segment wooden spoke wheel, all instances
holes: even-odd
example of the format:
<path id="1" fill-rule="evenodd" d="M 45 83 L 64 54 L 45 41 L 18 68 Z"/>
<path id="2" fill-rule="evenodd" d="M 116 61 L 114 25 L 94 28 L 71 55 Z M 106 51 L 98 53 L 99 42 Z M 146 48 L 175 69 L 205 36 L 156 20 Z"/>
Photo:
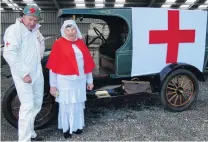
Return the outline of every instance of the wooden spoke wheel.
<path id="1" fill-rule="evenodd" d="M 180 75 L 175 77 L 168 83 L 166 90 L 166 97 L 168 101 L 171 105 L 175 107 L 182 106 L 186 105 L 190 100 L 193 97 L 194 93 L 194 84 L 192 80 L 186 76 L 184 75 Z"/>
<path id="2" fill-rule="evenodd" d="M 50 98 L 50 94 L 46 94 L 48 93 L 44 94 L 44 97 L 42 107 L 40 111 L 37 115 L 35 121 L 35 125 L 43 123 L 50 115 L 51 112 L 53 108 L 53 101 L 51 96 Z M 11 106 L 12 112 L 15 118 L 18 119 L 19 117 L 20 102 L 18 96 L 16 95 L 12 101 Z"/>
<path id="3" fill-rule="evenodd" d="M 162 85 L 161 92 L 161 99 L 162 103 L 168 110 L 175 111 L 182 111 L 186 110 L 193 105 L 194 101 L 196 101 L 196 100 L 198 93 L 198 82 L 194 74 L 189 71 L 183 69 L 179 69 L 175 71 L 174 71 L 169 75 L 167 76 Z"/>
<path id="4" fill-rule="evenodd" d="M 17 95 L 16 89 L 14 85 L 12 85 L 8 90 L 5 95 L 3 99 L 3 101 L 2 108 L 5 119 L 13 126 L 16 128 L 18 127 L 18 121 L 19 115 L 20 103 L 19 99 Z M 48 89 L 44 89 L 46 90 L 44 95 L 43 100 L 42 107 L 40 111 L 37 115 L 35 120 L 34 127 L 36 129 L 41 129 L 48 125 L 57 115 L 57 107 L 55 103 L 54 98 L 48 93 Z"/>

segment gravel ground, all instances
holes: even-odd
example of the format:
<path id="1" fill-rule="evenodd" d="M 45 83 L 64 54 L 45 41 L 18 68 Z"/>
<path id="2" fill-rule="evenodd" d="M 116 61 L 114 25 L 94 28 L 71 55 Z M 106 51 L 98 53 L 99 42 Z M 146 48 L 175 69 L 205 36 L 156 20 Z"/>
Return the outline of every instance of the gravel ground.
<path id="1" fill-rule="evenodd" d="M 200 92 L 196 106 L 189 110 L 179 113 L 172 113 L 164 110 L 161 105 L 158 97 L 153 95 L 142 97 L 138 96 L 121 99 L 123 98 L 114 99 L 109 102 L 109 100 L 105 101 L 98 101 L 93 105 L 87 104 L 87 107 L 85 111 L 85 124 L 84 133 L 81 135 L 73 135 L 70 140 L 77 141 L 98 141 L 104 140 L 108 141 L 117 140 L 123 140 L 121 141 L 129 140 L 148 141 L 146 140 L 157 141 L 203 141 L 208 141 L 208 80 L 204 83 L 200 83 Z M 62 140 L 65 141 L 61 131 L 57 129 L 57 121 L 54 121 L 51 125 L 44 129 L 36 131 L 38 134 L 42 136 L 48 141 L 58 141 Z M 17 141 L 17 129 L 13 128 L 5 119 L 1 112 L 1 141 Z M 8 69 L 6 66 L 2 68 L 1 84 L 1 88 L 2 92 L 1 99 L 4 95 L 6 90 L 9 86 L 13 80 L 5 78 L 5 76 Z"/>

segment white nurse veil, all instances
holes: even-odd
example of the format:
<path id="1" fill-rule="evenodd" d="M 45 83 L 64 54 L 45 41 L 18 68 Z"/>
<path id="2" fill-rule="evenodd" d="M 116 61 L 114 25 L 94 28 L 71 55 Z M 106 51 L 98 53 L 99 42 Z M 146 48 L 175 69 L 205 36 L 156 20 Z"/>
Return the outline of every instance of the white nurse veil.
<path id="1" fill-rule="evenodd" d="M 65 29 L 67 25 L 71 25 L 75 27 L 77 31 L 77 38 L 82 39 L 82 35 L 75 21 L 73 20 L 65 20 L 61 28 L 61 33 L 62 37 L 66 37 L 64 32 L 64 28 Z"/>

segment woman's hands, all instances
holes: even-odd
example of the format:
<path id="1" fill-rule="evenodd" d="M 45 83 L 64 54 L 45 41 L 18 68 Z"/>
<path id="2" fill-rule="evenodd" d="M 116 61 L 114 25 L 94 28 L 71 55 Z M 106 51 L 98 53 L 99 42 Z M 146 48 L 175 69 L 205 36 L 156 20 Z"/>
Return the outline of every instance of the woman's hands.
<path id="1" fill-rule="evenodd" d="M 50 94 L 55 97 L 56 97 L 57 89 L 56 87 L 50 87 Z"/>
<path id="2" fill-rule="evenodd" d="M 93 83 L 89 83 L 88 85 L 87 83 L 87 88 L 88 90 L 92 90 L 94 86 L 94 84 Z"/>
<path id="3" fill-rule="evenodd" d="M 55 97 L 56 97 L 57 89 L 56 87 L 50 87 L 50 94 Z M 89 83 L 88 85 L 87 83 L 87 88 L 88 90 L 92 90 L 94 86 L 94 84 L 93 83 Z"/>

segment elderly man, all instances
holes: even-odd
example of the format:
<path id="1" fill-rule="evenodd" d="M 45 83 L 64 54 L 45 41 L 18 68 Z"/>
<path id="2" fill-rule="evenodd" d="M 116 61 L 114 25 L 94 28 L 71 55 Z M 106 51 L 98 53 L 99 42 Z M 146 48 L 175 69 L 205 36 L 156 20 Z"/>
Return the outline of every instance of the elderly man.
<path id="1" fill-rule="evenodd" d="M 40 26 L 38 22 L 40 18 L 40 12 L 38 7 L 33 5 L 29 5 L 24 8 L 22 17 L 17 19 L 15 24 L 10 25 L 5 31 L 4 40 L 5 45 L 4 49 L 3 56 L 8 63 L 10 67 L 12 75 L 17 91 L 19 99 L 21 104 L 19 113 L 18 128 L 18 137 L 19 141 L 24 141 L 37 140 L 39 141 L 44 139 L 37 136 L 34 130 L 34 124 L 35 118 L 38 113 L 41 109 L 43 98 L 43 90 L 44 82 L 41 63 L 41 58 L 43 57 L 43 53 L 45 49 L 44 40 L 43 36 L 38 30 Z"/>

